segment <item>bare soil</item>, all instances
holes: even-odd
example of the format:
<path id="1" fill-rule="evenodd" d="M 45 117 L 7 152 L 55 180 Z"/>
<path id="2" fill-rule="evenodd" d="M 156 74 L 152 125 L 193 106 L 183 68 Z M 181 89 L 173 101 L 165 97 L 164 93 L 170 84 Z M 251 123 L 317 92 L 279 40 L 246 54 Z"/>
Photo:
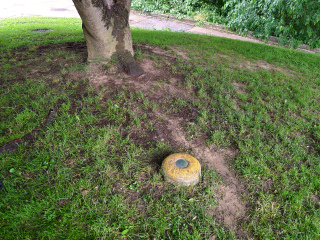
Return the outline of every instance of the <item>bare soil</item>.
<path id="1" fill-rule="evenodd" d="M 235 173 L 229 166 L 229 162 L 236 155 L 236 151 L 232 149 L 221 149 L 217 150 L 215 146 L 207 146 L 204 142 L 197 140 L 187 141 L 181 126 L 185 120 L 181 118 L 174 118 L 162 115 L 160 116 L 166 119 L 166 129 L 162 129 L 163 133 L 165 139 L 170 139 L 169 142 L 176 144 L 184 148 L 189 150 L 192 155 L 199 160 L 201 164 L 215 170 L 221 177 L 225 184 L 219 186 L 220 191 L 218 205 L 208 210 L 208 214 L 214 216 L 219 222 L 224 224 L 233 230 L 239 233 L 243 231 L 238 222 L 245 217 L 246 211 L 246 202 L 243 200 L 242 195 L 247 192 L 245 186 L 240 182 Z M 243 236 L 243 233 L 239 234 Z"/>
<path id="2" fill-rule="evenodd" d="M 276 66 L 265 61 L 259 60 L 255 62 L 248 61 L 239 63 L 239 67 L 249 69 L 247 70 L 253 71 L 257 71 L 261 69 L 263 69 L 272 72 L 281 72 L 288 76 L 294 77 L 293 76 L 297 73 L 293 71 L 279 66 Z"/>

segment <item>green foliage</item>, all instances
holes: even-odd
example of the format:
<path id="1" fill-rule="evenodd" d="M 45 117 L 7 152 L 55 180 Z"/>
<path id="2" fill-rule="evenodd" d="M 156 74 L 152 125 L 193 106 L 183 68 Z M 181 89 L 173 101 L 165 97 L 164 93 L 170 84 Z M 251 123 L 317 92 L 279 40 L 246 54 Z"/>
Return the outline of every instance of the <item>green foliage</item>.
<path id="1" fill-rule="evenodd" d="M 220 11 L 224 1 L 223 0 L 215 1 L 215 5 L 209 0 L 159 0 L 155 1 L 147 0 L 132 0 L 132 8 L 136 10 L 140 10 L 150 12 L 162 13 L 166 13 L 174 15 L 180 17 L 190 17 L 200 21 L 204 21 L 220 23 L 224 21 L 224 18 L 221 16 Z"/>
<path id="2" fill-rule="evenodd" d="M 252 31 L 254 36 L 262 39 L 269 40 L 270 36 L 275 36 L 279 37 L 279 45 L 288 45 L 294 48 L 303 43 L 310 45 L 311 48 L 316 48 L 320 46 L 320 4 L 319 0 L 303 0 L 301 1 L 289 0 L 220 0 L 216 1 L 212 0 L 159 0 L 155 1 L 147 0 L 133 0 L 132 5 L 132 9 L 147 11 L 147 12 L 164 13 L 170 14 L 179 17 L 189 17 L 199 21 L 198 25 L 202 25 L 205 21 L 228 25 L 232 29 L 242 34 L 246 35 L 248 31 Z"/>
<path id="3" fill-rule="evenodd" d="M 296 48 L 299 44 L 304 43 L 310 45 L 310 47 L 315 48 L 320 46 L 320 2 L 317 0 L 304 0 L 300 1 L 292 0 L 279 0 L 275 1 L 267 0 L 249 0 L 245 1 L 235 0 L 228 0 L 224 7 L 225 11 L 228 12 L 227 17 L 228 26 L 242 34 L 246 34 L 250 31 L 253 31 L 254 36 L 268 40 L 272 36 L 278 36 L 280 45 L 287 44 L 292 47 Z"/>

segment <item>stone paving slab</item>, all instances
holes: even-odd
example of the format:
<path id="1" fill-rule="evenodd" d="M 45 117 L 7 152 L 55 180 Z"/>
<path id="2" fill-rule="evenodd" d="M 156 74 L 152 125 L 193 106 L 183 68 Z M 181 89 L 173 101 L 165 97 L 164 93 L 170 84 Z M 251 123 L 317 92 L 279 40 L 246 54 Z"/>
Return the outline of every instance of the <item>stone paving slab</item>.
<path id="1" fill-rule="evenodd" d="M 149 18 L 146 16 L 141 15 L 137 14 L 132 14 L 134 13 L 130 12 L 129 20 L 130 24 L 130 27 L 133 23 L 134 24 L 144 21 L 148 21 Z"/>
<path id="2" fill-rule="evenodd" d="M 132 24 L 130 26 L 139 28 L 155 30 L 164 30 L 169 29 L 172 31 L 187 31 L 192 29 L 194 27 L 187 24 L 177 22 L 168 20 L 165 20 L 152 18 L 148 17 L 147 20 Z"/>

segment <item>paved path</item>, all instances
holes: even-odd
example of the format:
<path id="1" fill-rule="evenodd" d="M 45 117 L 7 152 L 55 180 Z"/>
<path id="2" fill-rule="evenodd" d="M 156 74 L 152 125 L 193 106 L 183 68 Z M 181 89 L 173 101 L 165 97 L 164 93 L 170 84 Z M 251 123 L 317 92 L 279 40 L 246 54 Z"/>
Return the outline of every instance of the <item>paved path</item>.
<path id="1" fill-rule="evenodd" d="M 73 4 L 72 0 L 1 0 L 0 7 L 0 18 L 20 17 L 27 16 L 39 16 L 60 17 L 79 17 L 79 16 Z"/>
<path id="2" fill-rule="evenodd" d="M 1 0 L 0 7 L 0 18 L 5 18 L 29 16 L 65 17 L 75 17 L 80 18 L 73 4 L 72 0 Z M 251 37 L 244 37 L 224 30 L 214 29 L 210 29 L 196 26 L 191 23 L 185 23 L 178 21 L 168 20 L 157 17 L 140 15 L 133 11 L 130 13 L 130 26 L 135 27 L 160 30 L 163 29 L 169 29 L 173 31 L 181 31 L 198 34 L 203 34 L 228 38 L 259 43 L 264 43 L 263 41 L 255 39 Z M 308 46 L 304 45 L 300 50 L 311 52 L 320 52 L 320 49 L 312 50 L 308 49 Z M 270 42 L 271 45 L 276 45 L 276 42 Z"/>

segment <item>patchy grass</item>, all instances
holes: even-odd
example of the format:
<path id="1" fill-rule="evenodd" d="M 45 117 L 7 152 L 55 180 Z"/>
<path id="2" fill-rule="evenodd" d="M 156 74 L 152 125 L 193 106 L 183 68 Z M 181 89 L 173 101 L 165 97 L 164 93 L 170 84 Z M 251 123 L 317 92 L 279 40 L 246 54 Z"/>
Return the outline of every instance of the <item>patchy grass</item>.
<path id="1" fill-rule="evenodd" d="M 1 62 L 0 117 L 0 146 L 29 134 L 33 141 L 20 141 L 17 151 L 0 153 L 0 177 L 5 189 L 0 190 L 1 239 L 16 238 L 33 238 L 178 239 L 229 239 L 254 237 L 264 239 L 276 238 L 319 239 L 320 219 L 319 201 L 320 179 L 320 98 L 320 55 L 226 39 L 182 33 L 151 31 L 134 29 L 132 33 L 138 60 L 147 73 L 139 78 L 130 78 L 119 71 L 113 62 L 106 66 L 85 64 L 86 52 L 79 20 L 48 18 L 20 18 L 0 21 Z M 161 162 L 169 154 L 180 151 L 190 153 L 201 161 L 203 168 L 201 181 L 196 187 L 180 188 L 166 183 L 160 171 Z M 53 124 L 45 124 L 50 109 L 58 112 Z M 49 28 L 55 31 L 42 34 L 29 31 L 42 28 Z"/>

